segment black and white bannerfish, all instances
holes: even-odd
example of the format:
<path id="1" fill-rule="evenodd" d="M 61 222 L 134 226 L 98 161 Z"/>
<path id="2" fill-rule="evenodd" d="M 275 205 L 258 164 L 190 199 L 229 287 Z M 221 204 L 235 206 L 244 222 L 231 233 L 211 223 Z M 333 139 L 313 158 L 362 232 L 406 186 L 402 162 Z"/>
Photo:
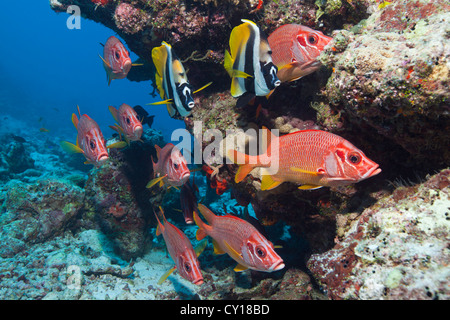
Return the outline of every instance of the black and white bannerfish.
<path id="1" fill-rule="evenodd" d="M 272 52 L 266 37 L 260 31 L 259 27 L 253 22 L 242 18 L 242 24 L 232 29 L 229 42 L 230 51 L 225 52 L 224 66 L 228 73 L 232 79 L 231 88 L 231 93 L 233 97 L 239 97 L 247 102 L 254 96 L 266 96 L 281 83 L 277 76 L 277 67 L 273 64 L 271 56 Z"/>
<path id="2" fill-rule="evenodd" d="M 171 45 L 163 41 L 161 46 L 153 48 L 152 53 L 152 58 L 156 69 L 155 80 L 157 88 L 163 101 L 153 103 L 149 103 L 149 105 L 157 105 L 166 104 L 170 117 L 175 118 L 183 118 L 190 115 L 195 105 L 192 95 L 197 92 L 204 89 L 211 84 L 211 82 L 199 89 L 194 91 L 188 81 L 186 72 L 181 62 L 172 50 Z"/>

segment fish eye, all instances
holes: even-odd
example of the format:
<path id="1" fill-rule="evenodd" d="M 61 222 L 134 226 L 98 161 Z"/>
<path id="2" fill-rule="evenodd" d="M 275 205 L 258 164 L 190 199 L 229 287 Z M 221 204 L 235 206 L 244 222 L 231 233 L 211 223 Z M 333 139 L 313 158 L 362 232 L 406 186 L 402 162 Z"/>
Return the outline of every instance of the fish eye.
<path id="1" fill-rule="evenodd" d="M 360 163 L 361 162 L 361 158 L 360 154 L 359 154 L 355 152 L 348 154 L 348 160 L 352 163 L 356 165 Z"/>
<path id="2" fill-rule="evenodd" d="M 115 56 L 117 60 L 120 59 L 120 54 L 117 50 L 115 53 Z"/>
<path id="3" fill-rule="evenodd" d="M 187 262 L 184 263 L 184 267 L 186 271 L 187 272 L 189 272 L 187 273 L 191 272 L 191 268 L 189 263 Z"/>
<path id="4" fill-rule="evenodd" d="M 308 35 L 308 41 L 309 43 L 314 45 L 315 44 L 317 43 L 318 39 L 316 35 L 312 34 Z"/>
<path id="5" fill-rule="evenodd" d="M 264 258 L 266 255 L 266 251 L 263 247 L 259 246 L 257 247 L 256 248 L 256 253 L 260 258 Z"/>
<path id="6" fill-rule="evenodd" d="M 176 171 L 178 169 L 179 165 L 177 163 L 173 163 L 173 165 Z"/>
<path id="7" fill-rule="evenodd" d="M 91 139 L 89 142 L 90 147 L 93 151 L 96 147 L 96 143 L 95 140 Z"/>
<path id="8" fill-rule="evenodd" d="M 130 120 L 129 117 L 126 117 L 126 121 L 128 125 L 130 124 Z"/>

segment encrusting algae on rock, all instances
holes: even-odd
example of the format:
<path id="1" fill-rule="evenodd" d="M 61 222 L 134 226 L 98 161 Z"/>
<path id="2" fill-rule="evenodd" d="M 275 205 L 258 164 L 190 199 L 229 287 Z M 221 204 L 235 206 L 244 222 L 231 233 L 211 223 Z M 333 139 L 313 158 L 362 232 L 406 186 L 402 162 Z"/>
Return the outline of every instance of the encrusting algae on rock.
<path id="1" fill-rule="evenodd" d="M 448 247 L 450 223 L 449 213 L 450 169 L 445 169 L 418 186 L 405 187 L 381 199 L 376 203 L 364 210 L 348 231 L 343 235 L 334 248 L 324 253 L 312 255 L 308 262 L 308 267 L 317 281 L 327 288 L 328 296 L 333 299 L 431 299 L 448 300 L 450 293 L 448 285 L 450 254 Z"/>

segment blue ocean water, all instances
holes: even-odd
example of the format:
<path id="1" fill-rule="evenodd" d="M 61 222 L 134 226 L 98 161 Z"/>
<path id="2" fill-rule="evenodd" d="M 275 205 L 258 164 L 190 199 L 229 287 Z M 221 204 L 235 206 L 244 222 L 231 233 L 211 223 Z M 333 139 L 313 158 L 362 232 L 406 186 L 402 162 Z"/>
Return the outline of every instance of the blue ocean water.
<path id="1" fill-rule="evenodd" d="M 25 11 L 24 4 L 16 1 L 2 2 L 0 14 L 0 28 L 2 36 L 2 50 L 0 50 L 0 91 L 2 98 L 1 113 L 20 119 L 39 129 L 42 125 L 53 134 L 62 134 L 63 139 L 75 140 L 75 132 L 71 122 L 71 114 L 76 111 L 76 105 L 80 106 L 81 112 L 90 115 L 99 125 L 105 136 L 109 137 L 113 132 L 108 126 L 113 124 L 114 120 L 108 110 L 109 104 L 118 107 L 124 102 L 132 106 L 142 105 L 150 115 L 155 115 L 153 128 L 163 131 L 165 140 L 169 142 L 171 133 L 175 128 L 184 128 L 183 121 L 170 118 L 164 106 L 144 106 L 148 103 L 158 101 L 159 96 L 154 98 L 148 94 L 154 90 L 150 81 L 132 82 L 126 79 L 112 81 L 111 86 L 107 85 L 105 70 L 98 55 L 104 53 L 100 43 L 105 43 L 109 36 L 114 35 L 121 39 L 113 31 L 98 23 L 82 18 L 80 29 L 68 29 L 66 21 L 70 16 L 66 13 L 56 13 L 50 9 L 49 1 L 27 1 Z M 132 62 L 138 58 L 134 53 L 130 51 Z"/>

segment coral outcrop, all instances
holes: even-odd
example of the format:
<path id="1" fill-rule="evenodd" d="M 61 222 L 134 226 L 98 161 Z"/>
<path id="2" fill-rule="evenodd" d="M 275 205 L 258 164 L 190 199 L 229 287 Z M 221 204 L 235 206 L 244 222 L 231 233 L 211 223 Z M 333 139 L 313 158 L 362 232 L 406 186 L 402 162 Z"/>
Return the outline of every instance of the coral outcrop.
<path id="1" fill-rule="evenodd" d="M 450 46 L 449 36 L 450 24 L 450 6 L 447 1 L 417 1 L 397 0 L 383 8 L 373 7 L 374 12 L 368 19 L 361 22 L 351 30 L 342 30 L 337 32 L 328 50 L 319 59 L 334 71 L 322 93 L 325 98 L 317 108 L 322 125 L 330 130 L 335 130 L 335 123 L 326 123 L 330 113 L 340 115 L 336 122 L 346 122 L 344 131 L 355 132 L 365 128 L 377 135 L 373 143 L 388 143 L 394 146 L 394 151 L 385 155 L 389 160 L 401 166 L 418 166 L 422 164 L 439 168 L 450 162 L 449 150 L 440 146 L 447 144 L 450 138 L 448 127 L 450 114 L 449 104 Z"/>
<path id="2" fill-rule="evenodd" d="M 164 192 L 160 191 L 153 198 L 146 186 L 153 176 L 151 157 L 156 157 L 155 144 L 164 145 L 162 135 L 156 130 L 150 129 L 145 131 L 142 138 L 146 142 L 133 142 L 128 148 L 121 150 L 111 150 L 109 161 L 96 170 L 89 178 L 86 183 L 86 199 L 89 207 L 84 215 L 88 220 L 94 220 L 100 227 L 103 232 L 110 237 L 118 255 L 127 260 L 140 256 L 145 252 L 146 244 L 149 243 L 148 230 L 150 218 L 153 217 L 152 202 L 156 205 L 160 204 Z"/>
<path id="3" fill-rule="evenodd" d="M 343 235 L 336 239 L 337 243 L 333 249 L 321 254 L 313 254 L 308 262 L 308 267 L 317 281 L 325 288 L 329 298 L 338 299 L 449 299 L 450 253 L 448 242 L 450 235 L 450 213 L 449 209 L 450 199 L 450 170 L 446 169 L 418 185 L 400 187 L 391 195 L 381 198 L 378 202 L 364 210 L 356 219 L 348 218 L 352 213 L 340 219 L 339 228 L 347 228 Z"/>

